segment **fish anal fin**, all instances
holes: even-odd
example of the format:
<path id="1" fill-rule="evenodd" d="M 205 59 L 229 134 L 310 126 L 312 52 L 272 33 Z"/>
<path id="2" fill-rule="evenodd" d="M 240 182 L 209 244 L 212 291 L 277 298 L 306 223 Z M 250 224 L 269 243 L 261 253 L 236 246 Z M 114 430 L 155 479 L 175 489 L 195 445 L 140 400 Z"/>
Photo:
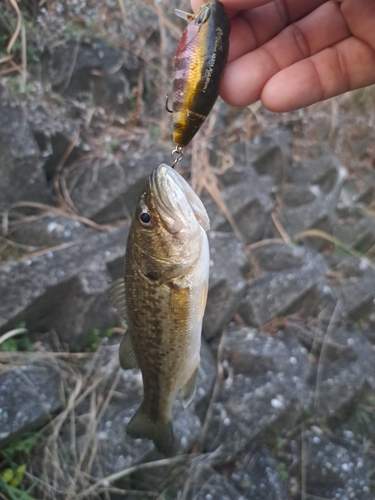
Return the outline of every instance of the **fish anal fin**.
<path id="1" fill-rule="evenodd" d="M 119 352 L 119 357 L 120 365 L 124 370 L 131 369 L 135 369 L 139 368 L 138 360 L 137 359 L 133 346 L 129 329 L 128 329 L 125 334 L 121 342 Z"/>
<path id="2" fill-rule="evenodd" d="M 109 287 L 108 294 L 110 300 L 112 304 L 118 311 L 126 322 L 126 313 L 125 288 L 124 278 L 122 277 L 111 282 Z"/>
<path id="3" fill-rule="evenodd" d="M 196 390 L 199 367 L 197 367 L 189 379 L 183 387 L 182 389 L 183 405 L 184 408 L 188 406 L 194 397 Z"/>
<path id="4" fill-rule="evenodd" d="M 129 436 L 135 439 L 140 438 L 146 438 L 152 440 L 159 451 L 166 456 L 170 456 L 172 453 L 174 444 L 173 427 L 171 421 L 166 422 L 166 423 L 159 420 L 154 422 L 151 420 L 141 405 L 141 406 L 131 419 L 127 427 L 126 432 Z"/>

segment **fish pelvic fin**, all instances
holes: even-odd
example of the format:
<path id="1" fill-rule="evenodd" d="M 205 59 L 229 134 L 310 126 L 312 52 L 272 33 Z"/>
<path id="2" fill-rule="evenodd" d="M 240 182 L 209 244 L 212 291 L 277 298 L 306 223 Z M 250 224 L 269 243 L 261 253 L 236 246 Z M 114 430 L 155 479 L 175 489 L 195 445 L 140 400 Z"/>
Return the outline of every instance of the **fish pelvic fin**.
<path id="1" fill-rule="evenodd" d="M 131 419 L 127 427 L 126 432 L 129 436 L 135 439 L 138 438 L 146 438 L 151 440 L 154 442 L 155 446 L 163 455 L 168 456 L 172 454 L 174 443 L 173 427 L 171 421 L 165 423 L 159 420 L 154 422 L 151 420 L 141 405 L 141 406 Z"/>
<path id="2" fill-rule="evenodd" d="M 194 397 L 196 390 L 199 367 L 197 367 L 189 379 L 183 387 L 182 389 L 183 405 L 184 408 L 188 406 Z"/>

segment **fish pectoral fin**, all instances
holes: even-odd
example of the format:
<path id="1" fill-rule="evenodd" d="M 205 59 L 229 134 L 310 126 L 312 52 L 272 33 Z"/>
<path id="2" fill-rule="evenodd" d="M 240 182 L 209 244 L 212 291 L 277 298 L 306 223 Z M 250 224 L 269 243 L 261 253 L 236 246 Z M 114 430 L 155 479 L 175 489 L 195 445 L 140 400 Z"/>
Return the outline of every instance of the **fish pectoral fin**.
<path id="1" fill-rule="evenodd" d="M 126 432 L 129 436 L 135 439 L 138 438 L 147 438 L 153 441 L 157 449 L 166 456 L 168 456 L 172 454 L 174 444 L 173 427 L 171 421 L 165 423 L 158 420 L 154 422 L 151 420 L 141 405 L 141 406 L 131 419 L 127 427 Z"/>
<path id="2" fill-rule="evenodd" d="M 139 367 L 138 361 L 134 350 L 129 329 L 128 329 L 125 334 L 121 342 L 119 352 L 119 357 L 120 365 L 124 370 L 131 369 L 138 369 Z"/>
<path id="3" fill-rule="evenodd" d="M 188 13 L 179 9 L 175 9 L 175 15 L 188 22 L 193 18 L 193 14 L 192 13 Z"/>
<path id="4" fill-rule="evenodd" d="M 125 288 L 124 277 L 122 277 L 110 282 L 110 286 L 108 291 L 108 295 L 110 300 L 112 304 L 118 311 L 121 315 L 124 320 L 127 321 L 126 314 Z"/>
<path id="5" fill-rule="evenodd" d="M 183 387 L 182 389 L 183 405 L 184 408 L 188 406 L 194 397 L 196 390 L 199 367 L 197 367 L 189 379 Z"/>
<path id="6" fill-rule="evenodd" d="M 132 344 L 130 332 L 128 328 L 120 344 L 119 355 L 120 366 L 125 370 L 139 368 L 138 361 Z M 126 321 L 125 287 L 124 278 L 122 277 L 111 282 L 110 287 L 108 292 L 110 300 L 113 305 L 120 313 L 123 319 Z"/>

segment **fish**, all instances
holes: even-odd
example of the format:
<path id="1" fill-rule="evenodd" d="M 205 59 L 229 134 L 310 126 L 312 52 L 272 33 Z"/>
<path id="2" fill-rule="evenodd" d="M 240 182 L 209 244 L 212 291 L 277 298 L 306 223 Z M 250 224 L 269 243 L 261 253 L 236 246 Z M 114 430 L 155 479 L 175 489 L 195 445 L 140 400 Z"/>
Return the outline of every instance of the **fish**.
<path id="1" fill-rule="evenodd" d="M 124 369 L 140 368 L 143 381 L 143 400 L 138 410 L 127 425 L 126 433 L 133 438 L 147 438 L 153 441 L 157 449 L 166 456 L 172 453 L 174 444 L 171 411 L 177 392 L 182 389 L 183 407 L 187 406 L 194 397 L 199 366 L 202 322 L 207 298 L 209 270 L 209 246 L 206 232 L 210 224 L 208 215 L 203 204 L 192 188 L 180 174 L 168 165 L 162 163 L 149 176 L 143 188 L 130 226 L 125 255 L 125 268 L 124 277 L 114 281 L 111 286 L 110 297 L 114 306 L 122 313 L 128 326 L 119 349 L 120 366 Z"/>
<path id="2" fill-rule="evenodd" d="M 213 0 L 201 6 L 194 15 L 179 11 L 175 12 L 181 17 L 185 17 L 189 22 L 183 33 L 176 51 L 174 59 L 173 78 L 173 139 L 176 146 L 180 148 L 186 147 L 198 131 L 213 107 L 218 96 L 221 79 L 227 62 L 229 46 L 230 22 L 222 3 L 217 0 Z"/>

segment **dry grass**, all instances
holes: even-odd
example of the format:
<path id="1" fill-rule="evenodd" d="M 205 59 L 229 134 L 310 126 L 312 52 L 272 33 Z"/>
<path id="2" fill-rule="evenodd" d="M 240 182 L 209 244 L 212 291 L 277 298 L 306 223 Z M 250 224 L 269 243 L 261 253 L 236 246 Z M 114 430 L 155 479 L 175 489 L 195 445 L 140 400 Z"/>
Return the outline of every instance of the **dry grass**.
<path id="1" fill-rule="evenodd" d="M 28 478 L 31 483 L 38 483 L 33 493 L 39 498 L 76 498 L 78 493 L 82 492 L 96 482 L 95 478 L 91 474 L 97 447 L 96 429 L 112 397 L 121 376 L 121 372 L 118 365 L 117 356 L 112 356 L 108 362 L 104 363 L 98 368 L 105 347 L 101 346 L 96 353 L 37 352 L 33 353 L 0 353 L 0 371 L 14 370 L 18 366 L 23 366 L 26 360 L 28 365 L 35 363 L 46 365 L 59 372 L 62 384 L 60 394 L 62 405 L 62 411 L 56 416 L 51 416 L 51 421 L 39 432 L 43 437 L 43 444 L 38 451 L 40 461 L 36 466 L 33 458 L 28 465 Z M 86 432 L 83 443 L 79 450 L 76 447 L 76 423 L 84 418 L 86 422 Z M 76 415 L 76 409 L 84 402 L 88 402 L 89 408 L 87 415 Z M 71 438 L 63 441 L 61 435 L 62 431 Z"/>
<path id="2" fill-rule="evenodd" d="M 137 464 L 106 476 L 101 473 L 97 458 L 101 454 L 98 445 L 98 428 L 114 395 L 123 371 L 119 366 L 117 356 L 118 344 L 109 349 L 112 355 L 108 356 L 108 347 L 102 344 L 96 352 L 69 353 L 64 351 L 54 352 L 12 353 L 0 352 L 0 374 L 26 365 L 39 364 L 59 373 L 61 378 L 60 396 L 62 407 L 58 415 L 51 415 L 50 422 L 38 432 L 40 443 L 28 459 L 26 476 L 28 484 L 34 484 L 33 497 L 47 500 L 51 498 L 67 500 L 89 498 L 110 498 L 110 493 L 114 492 L 149 498 L 159 497 L 157 492 L 140 492 L 127 490 L 115 485 L 118 480 L 144 470 L 169 466 L 188 465 L 193 470 L 197 462 L 209 459 L 212 454 L 205 455 L 200 453 L 196 456 L 194 452 L 188 455 L 180 455 L 170 458 Z M 7 333 L 0 338 L 0 343 L 19 333 L 23 333 L 25 329 L 19 329 Z M 82 423 L 86 431 L 82 434 Z"/>

